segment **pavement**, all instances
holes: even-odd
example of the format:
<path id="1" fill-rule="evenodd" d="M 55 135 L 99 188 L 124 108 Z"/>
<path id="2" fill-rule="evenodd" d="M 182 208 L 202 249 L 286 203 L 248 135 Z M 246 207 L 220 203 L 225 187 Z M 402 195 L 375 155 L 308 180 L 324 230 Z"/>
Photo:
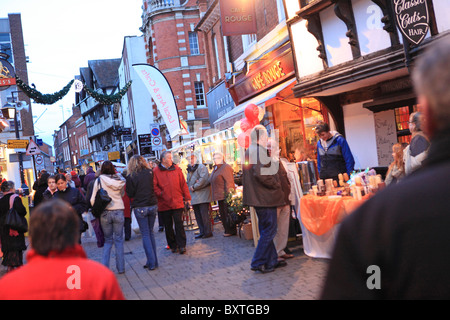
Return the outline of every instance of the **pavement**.
<path id="1" fill-rule="evenodd" d="M 287 244 L 295 257 L 287 260 L 287 266 L 277 269 L 271 273 L 261 274 L 250 270 L 250 263 L 255 249 L 253 240 L 247 240 L 240 236 L 223 237 L 223 229 L 221 224 L 215 224 L 214 229 L 214 236 L 206 239 L 195 239 L 196 230 L 187 230 L 187 252 L 183 255 L 166 250 L 166 241 L 164 232 L 155 231 L 155 235 L 159 267 L 152 271 L 143 268 L 146 261 L 141 235 L 133 232 L 130 240 L 125 242 L 124 248 L 125 254 L 125 274 L 118 274 L 115 265 L 114 247 L 112 252 L 110 269 L 115 273 L 126 298 L 132 300 L 314 300 L 319 297 L 328 265 L 329 260 L 312 258 L 304 254 L 300 236 Z M 82 240 L 82 244 L 89 258 L 101 262 L 102 248 L 98 248 L 94 237 L 89 237 L 86 233 Z M 157 230 L 157 222 L 154 229 Z"/>
<path id="2" fill-rule="evenodd" d="M 143 269 L 146 259 L 143 248 L 141 235 L 132 231 L 132 238 L 124 243 L 125 259 L 125 273 L 118 275 L 115 265 L 115 250 L 113 246 L 110 269 L 115 273 L 126 299 L 131 300 L 285 300 L 315 300 L 319 297 L 327 269 L 329 260 L 312 258 L 304 254 L 300 236 L 288 242 L 288 246 L 295 258 L 286 260 L 288 266 L 277 268 L 274 272 L 263 274 L 250 271 L 250 263 L 255 249 L 253 240 L 247 240 L 242 236 L 223 237 L 223 228 L 220 223 L 214 225 L 214 236 L 206 239 L 195 239 L 196 230 L 195 225 L 186 226 L 187 245 L 185 254 L 174 253 L 166 249 L 165 233 L 157 231 L 157 221 L 155 227 L 155 236 L 159 266 L 156 270 Z M 102 248 L 98 248 L 95 236 L 86 232 L 82 237 L 82 244 L 89 258 L 101 263 Z M 6 268 L 0 265 L 0 277 L 5 274 Z"/>

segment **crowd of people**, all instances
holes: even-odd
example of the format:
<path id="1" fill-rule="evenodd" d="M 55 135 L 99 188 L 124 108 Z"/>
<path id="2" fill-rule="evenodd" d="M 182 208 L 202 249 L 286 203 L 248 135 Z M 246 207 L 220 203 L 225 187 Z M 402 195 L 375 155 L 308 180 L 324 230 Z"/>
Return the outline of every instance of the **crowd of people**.
<path id="1" fill-rule="evenodd" d="M 227 194 L 235 188 L 233 171 L 219 151 L 213 155 L 214 165 L 211 174 L 195 155 L 191 155 L 186 178 L 179 166 L 174 163 L 171 152 L 163 151 L 158 165 L 152 166 L 142 156 L 134 155 L 129 161 L 126 172 L 119 174 L 110 161 L 104 161 L 95 174 L 91 167 L 82 182 L 74 171 L 52 175 L 42 171 L 35 187 L 34 208 L 30 218 L 30 249 L 27 254 L 28 263 L 17 272 L 10 272 L 0 280 L 0 298 L 69 298 L 124 299 L 119 286 L 109 267 L 112 248 L 114 245 L 117 273 L 125 273 L 124 242 L 130 235 L 130 210 L 134 211 L 142 237 L 142 244 L 147 259 L 144 268 L 154 270 L 159 267 L 155 238 L 153 231 L 157 217 L 165 232 L 168 247 L 173 253 L 186 254 L 186 235 L 183 223 L 183 211 L 192 206 L 199 229 L 196 240 L 214 236 L 210 216 L 210 203 L 217 200 L 225 237 L 236 235 L 236 228 L 225 201 Z M 412 134 L 410 144 L 394 144 L 393 149 L 393 161 L 388 170 L 386 182 L 393 185 L 367 201 L 342 223 L 323 292 L 323 298 L 403 298 L 430 297 L 441 298 L 450 296 L 448 269 L 450 260 L 438 253 L 436 248 L 445 253 L 450 242 L 446 228 L 449 221 L 446 206 L 437 201 L 448 198 L 448 192 L 445 184 L 449 175 L 449 138 L 450 114 L 447 107 L 450 102 L 448 91 L 442 83 L 449 84 L 450 43 L 447 39 L 421 60 L 414 75 L 419 101 L 424 111 L 411 114 L 408 126 Z M 291 209 L 293 203 L 292 180 L 284 166 L 289 160 L 281 158 L 278 143 L 270 139 L 265 126 L 257 125 L 251 130 L 249 147 L 245 152 L 242 180 L 243 190 L 243 205 L 255 208 L 260 236 L 250 264 L 250 270 L 265 274 L 287 265 L 286 260 L 293 257 L 286 249 Z M 345 138 L 337 132 L 332 132 L 326 123 L 321 123 L 315 128 L 319 139 L 317 147 L 319 176 L 323 179 L 336 179 L 339 173 L 353 171 L 355 162 Z M 13 209 L 24 218 L 26 209 L 15 193 L 14 183 L 6 180 L 0 185 L 3 196 L 0 200 L 0 231 L 3 256 L 2 263 L 10 271 L 23 265 L 23 253 L 26 249 L 24 233 L 11 229 L 4 224 L 6 214 Z M 96 207 L 99 196 L 106 193 L 109 198 L 107 204 L 94 217 L 99 221 L 104 239 L 102 262 L 103 266 L 88 260 L 80 244 L 81 234 L 88 228 L 82 214 Z M 69 293 L 57 296 L 63 286 L 76 286 L 78 282 L 57 281 L 57 270 L 67 265 L 67 258 L 69 263 L 89 270 L 88 283 L 94 284 L 80 295 Z M 369 290 L 367 283 L 367 268 L 376 265 L 383 267 L 381 290 Z M 32 285 L 22 289 L 15 285 L 18 277 L 26 278 L 33 277 Z M 419 193 L 428 201 L 420 201 Z"/>

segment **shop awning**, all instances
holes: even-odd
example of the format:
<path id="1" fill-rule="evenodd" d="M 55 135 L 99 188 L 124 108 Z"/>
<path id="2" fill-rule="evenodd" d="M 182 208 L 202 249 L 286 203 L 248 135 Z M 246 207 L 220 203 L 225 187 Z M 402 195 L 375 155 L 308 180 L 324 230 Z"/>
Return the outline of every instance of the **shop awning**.
<path id="1" fill-rule="evenodd" d="M 249 104 L 254 104 L 258 106 L 265 104 L 265 102 L 277 96 L 278 93 L 296 81 L 296 78 L 293 78 L 279 85 L 274 87 L 251 99 L 244 102 L 237 106 L 232 110 L 214 122 L 214 126 L 217 128 L 222 129 L 231 127 L 237 121 L 244 117 L 244 113 L 245 107 Z M 227 125 L 223 125 L 225 122 Z"/>

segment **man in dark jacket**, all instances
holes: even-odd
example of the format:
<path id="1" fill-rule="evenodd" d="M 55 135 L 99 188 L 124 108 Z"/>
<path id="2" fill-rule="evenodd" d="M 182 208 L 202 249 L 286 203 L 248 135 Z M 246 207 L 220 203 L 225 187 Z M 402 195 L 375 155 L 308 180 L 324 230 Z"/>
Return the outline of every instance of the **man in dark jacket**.
<path id="1" fill-rule="evenodd" d="M 262 125 L 258 125 L 252 130 L 251 137 L 251 144 L 245 155 L 245 164 L 243 168 L 243 201 L 244 205 L 253 206 L 258 217 L 258 225 L 260 233 L 260 238 L 251 263 L 251 270 L 263 273 L 274 271 L 277 266 L 285 265 L 285 262 L 281 264 L 277 262 L 278 256 L 273 241 L 277 231 L 277 207 L 284 205 L 284 194 L 281 187 L 280 179 L 278 174 L 279 162 L 273 161 L 268 155 L 266 146 L 268 137 L 266 129 Z"/>
<path id="2" fill-rule="evenodd" d="M 337 132 L 331 131 L 329 126 L 327 123 L 321 122 L 316 126 L 315 130 L 319 137 L 320 138 L 317 144 L 317 162 L 320 179 L 332 179 L 337 180 L 340 173 L 347 173 L 349 176 L 354 169 L 355 162 L 347 142 L 343 136 Z"/>
<path id="3" fill-rule="evenodd" d="M 447 200 L 450 198 L 448 183 L 450 179 L 450 91 L 448 87 L 450 80 L 450 36 L 445 36 L 431 45 L 430 49 L 416 62 L 413 77 L 418 99 L 425 116 L 425 131 L 432 138 L 428 156 L 423 167 L 404 179 L 399 183 L 388 187 L 369 200 L 353 213 L 342 223 L 322 295 L 322 299 L 450 299 L 450 235 L 448 231 L 450 224 L 450 218 Z"/>

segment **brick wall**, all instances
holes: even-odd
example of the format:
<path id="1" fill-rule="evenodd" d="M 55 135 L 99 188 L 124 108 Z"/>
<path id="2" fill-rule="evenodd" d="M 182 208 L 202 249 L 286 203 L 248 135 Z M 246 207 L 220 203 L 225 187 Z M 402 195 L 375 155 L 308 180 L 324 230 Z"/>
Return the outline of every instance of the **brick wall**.
<path id="1" fill-rule="evenodd" d="M 20 14 L 9 14 L 8 17 L 10 25 L 11 38 L 13 47 L 14 62 L 14 66 L 17 76 L 21 79 L 26 83 L 28 83 L 28 78 L 26 60 L 25 49 L 24 45 L 23 34 Z M 22 124 L 23 136 L 34 136 L 34 130 L 30 98 L 29 98 L 24 94 L 20 92 L 19 95 L 19 101 L 25 101 L 29 107 L 28 110 L 22 109 L 20 113 Z M 17 98 L 17 95 L 14 96 Z"/>

